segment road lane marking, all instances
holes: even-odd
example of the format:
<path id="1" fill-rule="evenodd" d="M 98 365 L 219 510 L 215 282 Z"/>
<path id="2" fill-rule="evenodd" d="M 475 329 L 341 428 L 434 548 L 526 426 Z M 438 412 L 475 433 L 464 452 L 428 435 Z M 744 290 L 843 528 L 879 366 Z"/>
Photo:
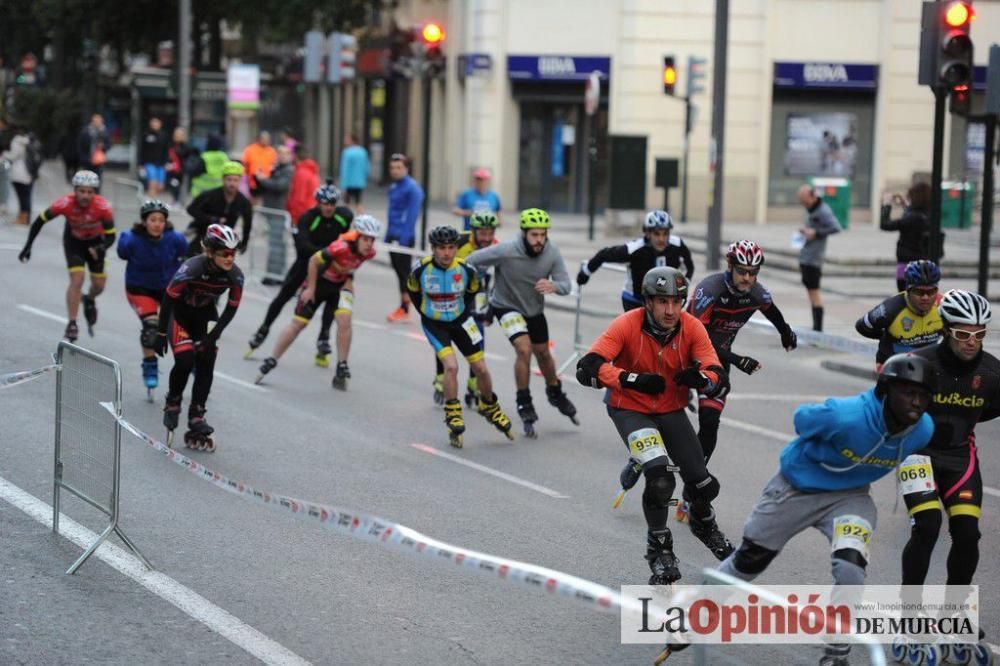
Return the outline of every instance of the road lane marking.
<path id="1" fill-rule="evenodd" d="M 214 377 L 227 381 L 241 387 L 252 390 L 262 392 L 267 392 L 267 388 L 243 380 L 219 371 L 220 370 L 214 370 Z"/>
<path id="2" fill-rule="evenodd" d="M 424 444 L 412 443 L 411 446 L 416 449 L 435 456 L 460 464 L 470 468 L 523 487 L 556 499 L 568 499 L 568 496 L 546 487 L 488 467 L 459 457 Z"/>
<path id="3" fill-rule="evenodd" d="M 55 321 L 64 324 L 68 321 L 67 317 L 62 316 L 25 304 L 18 304 L 17 308 L 23 311 L 37 316 Z"/>
<path id="4" fill-rule="evenodd" d="M 809 403 L 810 402 L 823 402 L 831 396 L 820 395 L 816 394 L 812 395 L 806 394 L 775 394 L 759 393 L 755 394 L 739 393 L 731 393 L 726 397 L 727 401 L 738 400 L 781 401 Z"/>
<path id="5" fill-rule="evenodd" d="M 253 656 L 268 664 L 296 666 L 310 664 L 306 660 L 165 574 L 149 570 L 133 555 L 113 543 L 105 542 L 93 553 L 95 557 L 199 622 Z M 45 527 L 51 529 L 52 507 L 0 477 L 0 497 Z M 60 535 L 86 550 L 99 536 L 63 514 L 60 514 Z"/>

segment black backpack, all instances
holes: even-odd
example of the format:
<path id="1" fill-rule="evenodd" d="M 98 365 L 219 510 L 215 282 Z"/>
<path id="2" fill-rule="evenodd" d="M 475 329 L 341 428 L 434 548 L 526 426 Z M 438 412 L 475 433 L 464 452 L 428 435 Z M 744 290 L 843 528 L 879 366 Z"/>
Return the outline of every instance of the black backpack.
<path id="1" fill-rule="evenodd" d="M 33 180 L 37 178 L 44 159 L 43 148 L 39 139 L 33 135 L 29 135 L 29 141 L 26 147 L 25 161 L 28 172 Z"/>

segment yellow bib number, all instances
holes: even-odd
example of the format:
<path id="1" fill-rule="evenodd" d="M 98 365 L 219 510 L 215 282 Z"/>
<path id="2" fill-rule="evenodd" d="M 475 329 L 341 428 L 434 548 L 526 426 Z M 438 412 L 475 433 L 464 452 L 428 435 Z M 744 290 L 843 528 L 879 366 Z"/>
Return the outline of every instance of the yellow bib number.
<path id="1" fill-rule="evenodd" d="M 628 440 L 629 451 L 633 459 L 634 459 L 642 465 L 660 456 L 667 456 L 665 446 L 659 431 L 652 428 L 645 428 L 630 433 Z"/>
<path id="2" fill-rule="evenodd" d="M 870 542 L 873 532 L 871 524 L 861 516 L 853 515 L 846 515 L 835 518 L 832 542 L 832 552 L 844 549 L 852 549 L 862 554 L 867 562 Z"/>
<path id="3" fill-rule="evenodd" d="M 478 345 L 483 339 L 483 337 L 479 330 L 478 326 L 473 318 L 469 317 L 464 320 L 461 327 L 464 329 L 473 345 Z"/>
<path id="4" fill-rule="evenodd" d="M 515 335 L 528 332 L 526 320 L 522 314 L 515 311 L 504 314 L 499 320 L 501 328 L 510 339 Z"/>
<path id="5" fill-rule="evenodd" d="M 934 481 L 930 458 L 922 455 L 910 455 L 901 464 L 898 472 L 900 483 L 900 491 L 904 495 L 934 491 Z"/>

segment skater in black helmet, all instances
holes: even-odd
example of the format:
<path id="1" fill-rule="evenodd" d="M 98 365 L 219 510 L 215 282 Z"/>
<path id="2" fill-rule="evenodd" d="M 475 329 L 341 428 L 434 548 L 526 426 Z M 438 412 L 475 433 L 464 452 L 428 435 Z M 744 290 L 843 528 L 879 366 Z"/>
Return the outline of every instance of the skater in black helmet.
<path id="1" fill-rule="evenodd" d="M 212 384 L 218 339 L 235 315 L 241 300 L 244 278 L 240 269 L 235 266 L 235 256 L 240 243 L 233 229 L 219 224 L 208 226 L 203 240 L 204 252 L 185 261 L 168 284 L 160 310 L 159 329 L 154 351 L 163 357 L 169 344 L 176 360 L 169 379 L 169 389 L 164 410 L 164 424 L 168 430 L 168 445 L 172 444 L 173 432 L 177 428 L 183 394 L 189 375 L 195 371 L 185 443 L 191 449 L 215 451 L 214 430 L 205 420 L 205 406 Z M 216 312 L 216 299 L 228 290 L 228 300 L 221 316 Z M 216 325 L 209 330 L 209 324 L 214 321 Z"/>

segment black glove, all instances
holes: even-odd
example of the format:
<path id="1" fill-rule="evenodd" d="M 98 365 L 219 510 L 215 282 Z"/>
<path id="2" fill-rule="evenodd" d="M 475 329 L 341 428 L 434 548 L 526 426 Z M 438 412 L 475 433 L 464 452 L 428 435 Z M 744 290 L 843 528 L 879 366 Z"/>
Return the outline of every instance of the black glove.
<path id="1" fill-rule="evenodd" d="M 576 281 L 578 285 L 585 285 L 589 280 L 590 276 L 582 270 L 580 270 L 577 276 Z"/>
<path id="2" fill-rule="evenodd" d="M 674 377 L 674 382 L 681 385 L 697 390 L 703 389 L 709 384 L 709 380 L 706 376 L 702 375 L 698 367 L 692 366 L 678 373 Z"/>
<path id="3" fill-rule="evenodd" d="M 749 375 L 754 373 L 760 367 L 760 363 L 755 359 L 748 356 L 739 356 L 735 364 L 738 369 Z"/>
<path id="4" fill-rule="evenodd" d="M 661 375 L 654 373 L 631 373 L 624 371 L 619 374 L 619 380 L 620 386 L 624 389 L 629 389 L 650 395 L 656 395 L 662 392 L 666 389 L 666 381 Z"/>
<path id="5" fill-rule="evenodd" d="M 26 263 L 30 260 L 31 254 L 31 246 L 25 246 L 18 256 L 18 260 L 22 263 Z"/>
<path id="6" fill-rule="evenodd" d="M 164 357 L 168 346 L 167 341 L 167 337 L 165 333 L 158 333 L 152 349 L 159 357 Z"/>
<path id="7" fill-rule="evenodd" d="M 790 326 L 786 325 L 784 329 L 780 333 L 782 346 L 787 350 L 791 350 L 797 348 L 797 336 Z"/>

